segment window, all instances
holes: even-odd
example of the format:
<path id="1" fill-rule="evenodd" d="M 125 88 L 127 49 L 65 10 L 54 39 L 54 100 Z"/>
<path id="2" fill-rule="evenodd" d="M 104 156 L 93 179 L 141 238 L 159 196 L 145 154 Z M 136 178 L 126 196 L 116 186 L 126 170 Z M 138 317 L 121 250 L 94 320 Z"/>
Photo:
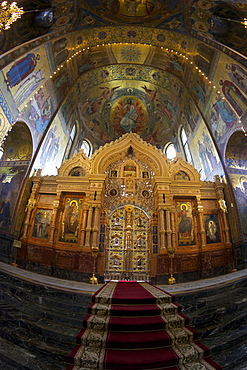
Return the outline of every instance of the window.
<path id="1" fill-rule="evenodd" d="M 4 150 L 3 147 L 0 147 L 0 160 L 2 160 L 4 154 Z"/>
<path id="2" fill-rule="evenodd" d="M 193 161 L 190 150 L 187 136 L 184 128 L 182 128 L 180 133 L 180 137 L 182 144 L 183 149 L 185 157 L 188 163 L 193 164 Z"/>
<path id="3" fill-rule="evenodd" d="M 174 157 L 175 159 L 177 152 L 176 154 L 176 150 L 175 147 L 173 143 L 169 143 L 164 149 L 164 153 L 165 153 L 168 159 L 173 160 L 174 160 Z"/>
<path id="4" fill-rule="evenodd" d="M 92 146 L 90 142 L 86 139 L 84 139 L 81 146 L 81 149 L 83 149 L 86 156 L 89 157 L 91 155 L 92 151 Z"/>
<path id="5" fill-rule="evenodd" d="M 72 152 L 73 143 L 77 133 L 77 129 L 76 124 L 74 124 L 70 133 L 69 139 L 67 144 L 65 152 L 63 161 L 67 159 L 71 156 Z"/>

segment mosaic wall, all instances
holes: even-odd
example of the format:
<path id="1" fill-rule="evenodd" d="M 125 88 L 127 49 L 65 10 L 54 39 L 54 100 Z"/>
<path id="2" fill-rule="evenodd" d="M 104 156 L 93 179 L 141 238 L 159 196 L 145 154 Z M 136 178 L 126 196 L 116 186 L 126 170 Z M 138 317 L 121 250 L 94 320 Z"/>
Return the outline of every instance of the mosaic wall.
<path id="1" fill-rule="evenodd" d="M 3 139 L 17 119 L 26 123 L 31 132 L 35 155 L 33 169 L 43 168 L 43 174 L 56 174 L 57 168 L 61 165 L 70 133 L 75 122 L 79 122 L 82 137 L 88 138 L 93 144 L 95 149 L 106 142 L 110 142 L 125 133 L 132 131 L 140 134 L 143 139 L 161 148 L 169 140 L 174 141 L 179 152 L 181 143 L 178 135 L 180 126 L 184 125 L 191 147 L 192 154 L 200 152 L 195 158 L 194 165 L 200 173 L 202 179 L 212 180 L 215 174 L 224 175 L 220 160 L 224 160 L 224 153 L 227 141 L 231 132 L 246 122 L 247 101 L 246 88 L 246 70 L 228 56 L 220 56 L 219 52 L 208 45 L 178 33 L 164 30 L 140 28 L 131 29 L 127 27 L 109 28 L 105 27 L 98 30 L 85 30 L 65 35 L 27 52 L 14 61 L 5 57 L 0 60 L 3 67 L 0 77 L 1 81 L 0 108 L 0 134 Z M 213 89 L 210 79 L 217 88 Z M 16 58 L 14 51 L 11 58 Z M 186 59 L 187 52 L 191 59 Z M 40 144 L 40 151 L 35 152 Z M 92 49 L 87 45 L 95 45 Z M 113 40 L 116 44 L 109 45 Z"/>

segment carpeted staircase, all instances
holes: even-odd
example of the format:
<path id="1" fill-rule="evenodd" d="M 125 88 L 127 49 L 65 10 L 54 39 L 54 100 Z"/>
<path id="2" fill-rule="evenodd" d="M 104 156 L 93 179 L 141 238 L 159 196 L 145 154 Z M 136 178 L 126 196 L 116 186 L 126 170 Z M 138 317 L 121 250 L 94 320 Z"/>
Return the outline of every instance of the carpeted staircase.
<path id="1" fill-rule="evenodd" d="M 99 369 L 132 370 L 164 369 L 169 370 L 219 370 L 223 368 L 209 358 L 209 349 L 198 341 L 197 332 L 189 326 L 189 319 L 181 313 L 181 306 L 175 303 L 173 296 L 148 283 L 128 282 L 109 282 L 93 295 L 92 302 L 88 309 L 88 314 L 83 321 L 83 328 L 77 336 L 77 344 L 70 355 L 67 370 L 84 370 Z"/>

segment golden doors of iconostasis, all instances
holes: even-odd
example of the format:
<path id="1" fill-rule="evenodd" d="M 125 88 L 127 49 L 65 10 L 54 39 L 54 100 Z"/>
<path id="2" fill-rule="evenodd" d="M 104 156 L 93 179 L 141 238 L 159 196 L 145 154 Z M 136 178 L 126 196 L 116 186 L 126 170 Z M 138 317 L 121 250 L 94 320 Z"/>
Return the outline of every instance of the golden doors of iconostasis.
<path id="1" fill-rule="evenodd" d="M 128 280 L 145 281 L 149 280 L 149 242 L 148 238 L 149 232 L 149 217 L 144 211 L 137 207 L 129 205 L 117 208 L 110 216 L 108 222 L 108 244 L 106 247 L 106 255 L 105 280 Z"/>

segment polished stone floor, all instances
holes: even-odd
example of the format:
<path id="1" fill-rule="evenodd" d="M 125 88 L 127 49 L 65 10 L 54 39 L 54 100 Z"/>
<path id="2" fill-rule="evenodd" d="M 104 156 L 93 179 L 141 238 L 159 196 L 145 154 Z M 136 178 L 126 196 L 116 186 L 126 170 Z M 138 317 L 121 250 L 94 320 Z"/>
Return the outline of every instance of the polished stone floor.
<path id="1" fill-rule="evenodd" d="M 93 293 L 97 291 L 102 285 L 94 285 L 87 283 L 61 279 L 38 274 L 25 270 L 0 262 L 0 271 L 2 271 L 23 279 L 26 279 L 31 282 L 41 284 L 46 286 L 73 292 L 89 293 Z M 177 293 L 175 294 L 186 292 L 191 292 L 195 290 L 199 290 L 207 288 L 212 288 L 226 284 L 232 282 L 237 279 L 242 278 L 247 276 L 247 269 L 237 271 L 232 273 L 216 277 L 184 283 L 182 283 L 171 285 L 157 285 L 162 289 L 173 294 Z"/>
<path id="2" fill-rule="evenodd" d="M 68 356 L 75 344 L 75 339 L 82 326 L 82 321 L 87 313 L 87 308 L 91 301 L 91 295 L 103 285 L 93 285 L 83 282 L 60 279 L 39 274 L 0 262 L 0 369 L 11 370 L 65 370 Z M 177 302 L 183 306 L 183 313 L 189 317 L 191 325 L 200 333 L 200 341 L 211 349 L 211 358 L 222 366 L 224 370 L 247 370 L 247 269 L 220 276 L 197 281 L 170 285 L 157 285 L 162 289 L 173 294 Z"/>

